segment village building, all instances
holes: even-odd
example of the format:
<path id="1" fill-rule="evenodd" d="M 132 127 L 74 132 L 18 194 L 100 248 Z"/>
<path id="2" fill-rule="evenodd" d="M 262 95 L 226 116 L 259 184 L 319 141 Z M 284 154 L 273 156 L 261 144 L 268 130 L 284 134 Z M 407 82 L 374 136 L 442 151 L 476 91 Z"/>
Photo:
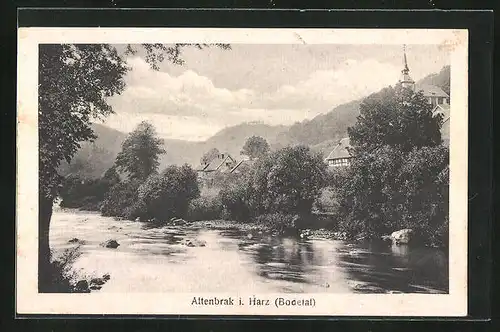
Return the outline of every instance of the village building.
<path id="1" fill-rule="evenodd" d="M 239 174 L 247 172 L 248 170 L 253 164 L 255 160 L 256 159 L 253 160 L 249 157 L 245 155 L 242 155 L 242 159 L 238 162 L 236 164 L 230 171 L 231 174 Z"/>
<path id="2" fill-rule="evenodd" d="M 439 104 L 434 107 L 433 111 L 433 115 L 435 116 L 440 115 L 442 116 L 441 137 L 444 145 L 449 146 L 450 134 L 450 105 L 448 104 Z"/>
<path id="3" fill-rule="evenodd" d="M 416 92 L 421 91 L 429 104 L 433 106 L 432 112 L 434 116 L 441 115 L 443 120 L 441 131 L 442 140 L 444 145 L 448 146 L 450 137 L 450 129 L 449 125 L 450 121 L 450 96 L 439 87 L 434 85 L 424 84 L 416 84 L 410 75 L 410 71 L 407 63 L 406 50 L 404 47 L 403 60 L 403 67 L 399 81 L 399 82 L 403 87 L 411 89 Z M 342 138 L 339 142 L 325 159 L 325 161 L 329 167 L 344 167 L 350 165 L 350 162 L 353 157 L 349 151 L 350 145 L 349 138 Z"/>
<path id="4" fill-rule="evenodd" d="M 349 165 L 352 157 L 348 149 L 349 149 L 350 145 L 349 138 L 342 138 L 330 153 L 325 159 L 328 166 L 333 167 L 344 167 Z"/>
<path id="5" fill-rule="evenodd" d="M 197 170 L 199 178 L 205 178 L 209 177 L 216 172 L 220 172 L 222 173 L 229 172 L 235 167 L 237 163 L 235 159 L 226 153 L 220 153 L 214 158 L 210 161 L 203 163 Z"/>
<path id="6" fill-rule="evenodd" d="M 399 82 L 403 87 L 411 89 L 416 92 L 422 92 L 425 98 L 431 106 L 444 105 L 450 105 L 450 96 L 444 91 L 439 87 L 435 85 L 425 84 L 416 84 L 409 74 L 410 71 L 407 62 L 406 51 L 404 47 L 403 64 L 404 66 L 401 72 L 401 76 Z"/>

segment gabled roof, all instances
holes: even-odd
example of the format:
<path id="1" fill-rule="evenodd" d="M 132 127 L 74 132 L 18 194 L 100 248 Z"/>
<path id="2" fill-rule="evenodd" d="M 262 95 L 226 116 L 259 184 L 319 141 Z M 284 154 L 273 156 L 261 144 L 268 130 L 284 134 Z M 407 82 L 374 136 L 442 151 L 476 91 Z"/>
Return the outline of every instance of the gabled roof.
<path id="1" fill-rule="evenodd" d="M 325 160 L 331 160 L 343 158 L 350 158 L 351 156 L 348 150 L 346 149 L 350 147 L 350 142 L 349 138 L 343 138 L 335 147 L 330 153 Z"/>
<path id="2" fill-rule="evenodd" d="M 424 96 L 429 97 L 448 97 L 450 96 L 439 87 L 435 85 L 425 84 L 418 84 L 414 87 L 416 92 L 422 91 Z"/>
<path id="3" fill-rule="evenodd" d="M 219 170 L 221 166 L 225 164 L 228 161 L 232 162 L 230 163 L 234 163 L 236 162 L 229 154 L 225 155 L 223 159 L 222 159 L 218 157 L 215 158 L 210 162 L 206 164 L 201 166 L 198 170 L 199 171 L 209 172 Z"/>
<path id="4" fill-rule="evenodd" d="M 241 159 L 230 171 L 230 173 L 233 173 L 238 170 L 252 165 L 254 162 L 253 160 L 245 159 Z"/>
<path id="5" fill-rule="evenodd" d="M 448 121 L 450 116 L 450 105 L 448 104 L 439 104 L 434 107 L 433 111 L 432 111 L 434 115 L 441 114 L 443 115 L 443 121 Z"/>
<path id="6" fill-rule="evenodd" d="M 433 111 L 433 115 L 442 114 L 443 118 L 443 121 L 441 129 L 441 135 L 443 142 L 447 145 L 449 144 L 450 134 L 450 105 L 448 104 L 442 104 L 434 107 Z"/>

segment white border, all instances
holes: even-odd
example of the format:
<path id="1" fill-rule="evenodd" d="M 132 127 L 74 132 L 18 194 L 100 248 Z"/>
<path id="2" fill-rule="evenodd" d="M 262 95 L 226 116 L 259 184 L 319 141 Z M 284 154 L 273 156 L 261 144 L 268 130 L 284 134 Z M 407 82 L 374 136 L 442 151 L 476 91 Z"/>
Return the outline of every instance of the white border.
<path id="1" fill-rule="evenodd" d="M 17 314 L 159 314 L 269 315 L 404 316 L 463 316 L 467 314 L 467 184 L 468 62 L 468 31 L 444 29 L 208 29 L 182 28 L 178 29 L 124 28 L 20 28 L 18 32 L 17 175 L 17 251 L 16 296 Z M 316 299 L 316 307 L 213 307 L 191 307 L 192 296 L 229 296 L 246 298 L 252 294 L 177 293 L 159 294 L 128 293 L 112 294 L 97 293 L 85 294 L 41 294 L 37 293 L 38 145 L 37 90 L 38 56 L 38 43 L 190 43 L 299 44 L 438 44 L 449 49 L 451 56 L 451 102 L 452 106 L 450 148 L 450 219 L 449 294 L 440 295 L 426 294 L 370 294 L 354 295 L 332 294 L 302 294 L 301 298 L 312 297 Z M 293 298 L 295 294 L 259 294 L 263 298 L 273 299 L 279 296 Z"/>

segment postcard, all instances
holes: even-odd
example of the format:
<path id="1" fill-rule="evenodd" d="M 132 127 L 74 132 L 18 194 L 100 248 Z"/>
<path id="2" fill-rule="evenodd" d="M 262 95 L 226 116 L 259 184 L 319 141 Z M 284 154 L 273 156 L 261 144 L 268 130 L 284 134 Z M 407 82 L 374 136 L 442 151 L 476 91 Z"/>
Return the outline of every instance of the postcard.
<path id="1" fill-rule="evenodd" d="M 436 29 L 260 29 L 192 28 L 33 28 L 18 29 L 16 308 L 18 314 L 47 314 L 327 316 L 465 316 L 467 312 L 467 266 L 468 30 Z"/>

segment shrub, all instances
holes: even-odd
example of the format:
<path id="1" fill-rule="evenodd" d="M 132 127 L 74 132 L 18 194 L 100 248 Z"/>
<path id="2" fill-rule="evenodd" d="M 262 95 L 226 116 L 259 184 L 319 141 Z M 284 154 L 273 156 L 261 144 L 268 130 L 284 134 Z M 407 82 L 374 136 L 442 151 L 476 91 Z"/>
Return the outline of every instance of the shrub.
<path id="1" fill-rule="evenodd" d="M 192 199 L 199 197 L 200 192 L 198 186 L 196 173 L 188 164 L 180 167 L 176 166 L 171 166 L 167 168 L 159 175 L 154 174 L 148 177 L 144 183 L 138 188 L 138 201 L 140 205 L 144 210 L 144 217 L 149 218 L 155 218 L 159 220 L 167 220 L 173 217 L 185 217 L 187 213 L 189 204 Z"/>
<path id="2" fill-rule="evenodd" d="M 319 154 L 313 154 L 308 147 L 302 146 L 295 146 L 293 147 L 286 147 L 268 155 L 257 162 L 255 170 L 252 174 L 251 199 L 253 207 L 258 209 L 260 213 L 271 213 L 278 212 L 286 214 L 310 214 L 314 202 L 320 194 L 321 189 L 325 184 L 326 166 Z"/>
<path id="3" fill-rule="evenodd" d="M 257 216 L 254 221 L 256 223 L 262 225 L 267 228 L 280 234 L 281 234 L 297 229 L 297 221 L 301 218 L 297 215 L 278 213 L 273 213 L 271 214 L 265 214 Z"/>
<path id="4" fill-rule="evenodd" d="M 101 212 L 103 216 L 107 216 L 122 217 L 126 218 L 130 217 L 126 212 L 130 207 L 135 205 L 138 201 L 137 193 L 140 183 L 137 181 L 127 181 L 118 183 L 111 188 L 103 202 L 101 208 Z"/>
<path id="5" fill-rule="evenodd" d="M 249 187 L 248 183 L 244 181 L 241 181 L 220 190 L 218 197 L 223 208 L 222 215 L 223 219 L 230 220 L 244 221 L 248 221 L 251 217 L 252 213 L 249 201 Z"/>
<path id="6" fill-rule="evenodd" d="M 353 237 L 361 233 L 369 237 L 375 237 L 405 228 L 411 228 L 427 242 L 444 243 L 447 238 L 448 198 L 448 149 L 442 146 L 420 148 L 406 154 L 394 148 L 384 146 L 372 152 L 358 156 L 344 176 L 336 178 L 339 185 L 335 187 L 339 198 L 339 213 L 338 217 L 340 229 Z"/>
<path id="7" fill-rule="evenodd" d="M 77 176 L 69 176 L 63 181 L 60 195 L 62 199 L 61 203 L 61 207 L 74 208 L 78 208 L 86 210 L 95 211 L 100 210 L 101 205 L 110 189 L 119 182 L 119 179 L 114 168 L 110 168 L 101 179 L 91 179 L 81 178 Z"/>
<path id="8" fill-rule="evenodd" d="M 325 213 L 325 212 L 332 213 L 338 210 L 338 206 L 335 189 L 331 187 L 327 187 L 322 189 L 321 193 L 314 203 L 313 208 L 316 212 Z"/>
<path id="9" fill-rule="evenodd" d="M 223 207 L 218 196 L 204 197 L 203 196 L 192 200 L 189 205 L 187 215 L 188 220 L 196 221 L 199 220 L 210 220 L 221 219 L 222 215 Z"/>
<path id="10" fill-rule="evenodd" d="M 109 275 L 105 275 L 100 278 L 91 278 L 88 276 L 79 274 L 74 270 L 73 266 L 75 262 L 81 255 L 80 245 L 66 250 L 58 257 L 51 261 L 49 271 L 50 275 L 47 279 L 51 281 L 43 291 L 45 293 L 89 293 L 93 290 L 100 289 L 104 283 L 108 281 L 110 277 Z"/>

